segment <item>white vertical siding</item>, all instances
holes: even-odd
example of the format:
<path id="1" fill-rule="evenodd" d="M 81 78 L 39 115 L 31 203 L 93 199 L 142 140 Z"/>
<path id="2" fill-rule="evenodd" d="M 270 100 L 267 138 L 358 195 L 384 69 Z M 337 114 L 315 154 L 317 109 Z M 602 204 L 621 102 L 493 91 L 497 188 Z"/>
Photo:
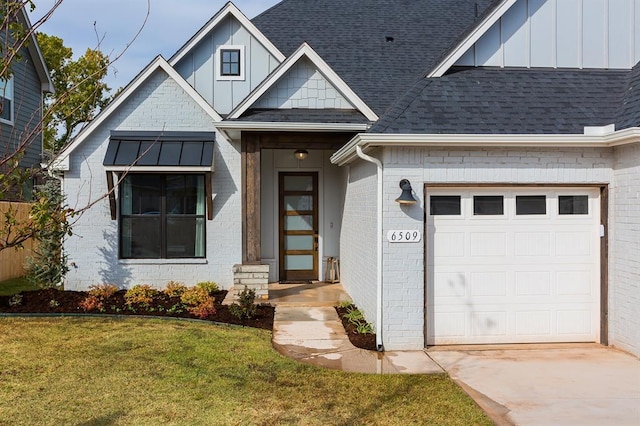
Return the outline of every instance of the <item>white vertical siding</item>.
<path id="1" fill-rule="evenodd" d="M 605 68 L 630 69 L 640 58 L 640 0 L 518 0 L 458 61 L 455 65 L 476 66 L 584 68 L 607 69 Z"/>

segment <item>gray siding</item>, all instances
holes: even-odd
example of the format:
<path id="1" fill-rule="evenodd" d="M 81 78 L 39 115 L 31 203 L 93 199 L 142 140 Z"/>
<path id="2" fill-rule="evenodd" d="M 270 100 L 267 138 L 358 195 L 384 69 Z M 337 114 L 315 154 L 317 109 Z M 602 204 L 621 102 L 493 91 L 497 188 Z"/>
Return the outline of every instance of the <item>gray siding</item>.
<path id="1" fill-rule="evenodd" d="M 256 38 L 233 17 L 229 17 L 224 20 L 207 36 L 184 57 L 174 67 L 198 92 L 208 102 L 221 114 L 227 114 L 236 106 L 272 72 L 279 64 L 278 60 L 272 55 L 267 50 Z M 217 62 L 216 50 L 223 45 L 240 45 L 245 47 L 245 80 L 216 80 L 216 73 Z"/>
<path id="2" fill-rule="evenodd" d="M 42 115 L 42 97 L 41 84 L 34 65 L 27 50 L 23 49 L 21 61 L 14 64 L 13 69 L 13 83 L 14 87 L 13 106 L 13 123 L 0 122 L 0 156 L 4 157 L 8 153 L 13 152 L 23 144 L 25 145 L 25 156 L 21 162 L 21 166 L 28 167 L 38 166 L 40 162 L 40 154 L 42 150 L 42 138 L 40 130 Z"/>
<path id="3" fill-rule="evenodd" d="M 519 0 L 491 27 L 457 63 L 457 65 L 474 66 L 538 67 L 616 69 L 630 69 L 640 58 L 640 0 Z"/>

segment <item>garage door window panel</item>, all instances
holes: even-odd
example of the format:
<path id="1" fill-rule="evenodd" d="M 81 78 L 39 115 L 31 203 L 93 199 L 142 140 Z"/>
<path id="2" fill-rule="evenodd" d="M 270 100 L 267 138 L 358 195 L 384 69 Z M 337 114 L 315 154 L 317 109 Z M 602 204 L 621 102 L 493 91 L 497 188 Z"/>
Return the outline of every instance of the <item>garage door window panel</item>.
<path id="1" fill-rule="evenodd" d="M 525 196 L 516 196 L 516 215 L 546 215 L 546 196 L 542 195 L 530 195 Z"/>
<path id="2" fill-rule="evenodd" d="M 589 213 L 588 203 L 589 199 L 587 195 L 560 195 L 558 198 L 559 215 L 588 215 Z"/>
<path id="3" fill-rule="evenodd" d="M 504 215 L 504 196 L 484 195 L 482 196 L 473 196 L 473 209 L 474 215 L 479 216 L 500 216 Z"/>
<path id="4" fill-rule="evenodd" d="M 453 216 L 457 216 L 461 215 L 461 196 L 450 196 L 447 195 L 443 196 L 430 196 L 430 214 L 434 216 L 446 215 Z"/>

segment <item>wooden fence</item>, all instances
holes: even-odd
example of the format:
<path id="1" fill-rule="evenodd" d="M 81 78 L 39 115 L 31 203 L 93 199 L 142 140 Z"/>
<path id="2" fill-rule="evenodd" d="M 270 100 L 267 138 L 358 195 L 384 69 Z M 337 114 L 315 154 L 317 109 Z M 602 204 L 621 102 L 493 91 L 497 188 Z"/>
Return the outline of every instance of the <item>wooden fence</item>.
<path id="1" fill-rule="evenodd" d="M 24 249 L 19 250 L 11 248 L 0 251 L 0 281 L 23 276 L 25 273 L 24 266 L 26 259 L 31 253 L 33 246 L 33 241 L 29 240 L 24 243 Z M 3 218 L 6 211 L 11 207 L 17 210 L 17 217 L 18 221 L 27 220 L 30 208 L 30 203 L 6 202 L 0 201 L 0 225 L 4 222 Z"/>

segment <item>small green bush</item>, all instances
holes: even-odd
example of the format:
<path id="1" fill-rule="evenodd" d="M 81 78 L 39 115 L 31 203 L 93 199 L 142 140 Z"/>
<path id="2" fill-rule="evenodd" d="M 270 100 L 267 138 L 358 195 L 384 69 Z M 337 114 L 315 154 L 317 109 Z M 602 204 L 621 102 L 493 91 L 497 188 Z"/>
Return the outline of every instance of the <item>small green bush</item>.
<path id="1" fill-rule="evenodd" d="M 8 302 L 10 307 L 18 306 L 22 304 L 23 298 L 22 294 L 16 294 L 10 298 Z"/>
<path id="2" fill-rule="evenodd" d="M 253 318 L 255 316 L 257 309 L 254 303 L 256 296 L 255 290 L 249 289 L 246 285 L 243 291 L 239 293 L 238 298 L 238 303 L 234 303 L 229 306 L 230 313 L 237 318 L 241 320 Z"/>
<path id="3" fill-rule="evenodd" d="M 158 295 L 159 291 L 151 286 L 146 284 L 136 285 L 131 288 L 126 292 L 124 296 L 127 306 L 131 309 L 135 309 L 136 307 L 140 307 L 149 308 L 152 303 L 154 298 Z"/>
<path id="4" fill-rule="evenodd" d="M 356 325 L 360 322 L 365 321 L 365 319 L 363 313 L 356 308 L 352 306 L 353 307 L 347 308 L 347 312 L 344 316 L 352 323 Z"/>
<path id="5" fill-rule="evenodd" d="M 164 291 L 164 293 L 170 297 L 181 297 L 183 293 L 187 290 L 187 287 L 182 283 L 177 282 L 173 281 L 169 281 Z"/>
<path id="6" fill-rule="evenodd" d="M 196 288 L 197 287 L 205 289 L 208 293 L 211 293 L 219 291 L 219 287 L 217 283 L 213 281 L 202 281 L 204 282 L 199 282 L 196 284 Z"/>

